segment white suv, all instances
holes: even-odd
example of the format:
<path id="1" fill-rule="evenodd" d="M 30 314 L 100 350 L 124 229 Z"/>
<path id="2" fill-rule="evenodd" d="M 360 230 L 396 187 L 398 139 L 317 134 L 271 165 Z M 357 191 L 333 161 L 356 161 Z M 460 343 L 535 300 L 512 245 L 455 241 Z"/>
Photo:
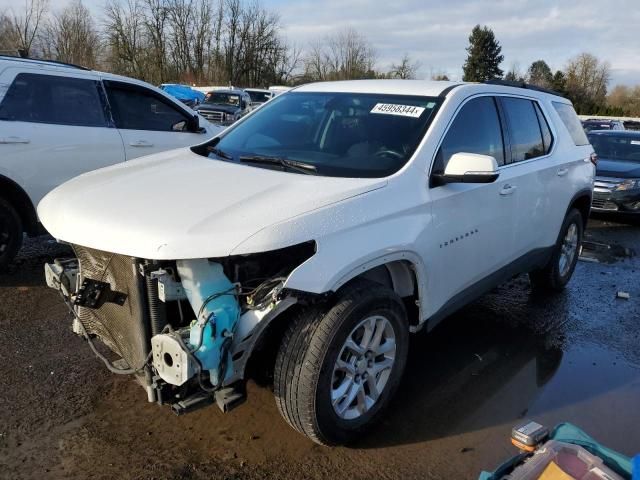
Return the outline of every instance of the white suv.
<path id="1" fill-rule="evenodd" d="M 20 248 L 24 231 L 36 235 L 40 230 L 35 207 L 44 195 L 60 184 L 82 173 L 160 151 L 197 144 L 222 130 L 197 116 L 194 112 L 160 90 L 146 83 L 128 78 L 89 70 L 72 65 L 0 56 L 0 268 L 7 265 Z"/>
<path id="2" fill-rule="evenodd" d="M 170 404 L 178 414 L 215 401 L 226 411 L 243 399 L 248 360 L 272 368 L 277 405 L 290 426 L 321 444 L 347 443 L 378 417 L 399 384 L 407 356 L 409 332 L 433 329 L 448 314 L 516 274 L 529 271 L 533 286 L 560 291 L 573 275 L 590 206 L 594 171 L 592 151 L 569 100 L 537 90 L 496 85 L 390 80 L 314 83 L 278 96 L 207 143 L 81 176 L 54 190 L 39 204 L 39 214 L 50 233 L 74 246 L 80 269 L 61 261 L 47 267 L 48 284 L 65 292 L 75 317 L 74 329 L 91 343 L 94 334 L 122 358 L 116 366 L 102 358 L 113 372 L 135 374 L 146 388 L 149 401 Z"/>

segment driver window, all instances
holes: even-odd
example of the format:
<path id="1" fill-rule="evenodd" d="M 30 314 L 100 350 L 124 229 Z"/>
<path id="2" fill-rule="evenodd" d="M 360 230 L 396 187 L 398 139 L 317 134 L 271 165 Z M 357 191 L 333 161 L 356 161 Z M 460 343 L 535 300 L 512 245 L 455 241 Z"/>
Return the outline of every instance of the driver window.
<path id="1" fill-rule="evenodd" d="M 461 108 L 447 131 L 435 158 L 432 173 L 442 174 L 451 156 L 460 152 L 480 154 L 493 156 L 500 167 L 505 164 L 504 147 L 501 126 L 494 98 L 490 97 L 479 97 L 469 101 Z"/>
<path id="2" fill-rule="evenodd" d="M 107 92 L 117 129 L 124 129 L 160 131 L 186 131 L 177 129 L 181 122 L 188 126 L 188 117 L 182 112 L 178 110 L 150 91 L 148 92 L 142 89 L 122 87 L 109 83 L 107 87 Z"/>

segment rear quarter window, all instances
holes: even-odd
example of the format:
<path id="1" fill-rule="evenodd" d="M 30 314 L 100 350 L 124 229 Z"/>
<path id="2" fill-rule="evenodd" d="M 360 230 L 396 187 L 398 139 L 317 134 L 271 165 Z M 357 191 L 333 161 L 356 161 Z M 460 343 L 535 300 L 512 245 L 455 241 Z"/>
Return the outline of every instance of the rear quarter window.
<path id="1" fill-rule="evenodd" d="M 569 104 L 558 102 L 552 102 L 555 109 L 571 136 L 576 146 L 588 145 L 589 143 L 588 139 L 573 107 Z"/>

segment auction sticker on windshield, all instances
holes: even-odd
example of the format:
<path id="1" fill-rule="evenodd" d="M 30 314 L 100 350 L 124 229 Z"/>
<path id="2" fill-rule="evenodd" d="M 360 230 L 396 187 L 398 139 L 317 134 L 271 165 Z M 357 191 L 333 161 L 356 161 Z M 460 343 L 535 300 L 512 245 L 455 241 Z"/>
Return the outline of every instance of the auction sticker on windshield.
<path id="1" fill-rule="evenodd" d="M 393 115 L 406 116 L 414 118 L 418 118 L 424 112 L 425 108 L 409 105 L 392 104 L 378 103 L 372 109 L 370 113 L 384 114 Z"/>

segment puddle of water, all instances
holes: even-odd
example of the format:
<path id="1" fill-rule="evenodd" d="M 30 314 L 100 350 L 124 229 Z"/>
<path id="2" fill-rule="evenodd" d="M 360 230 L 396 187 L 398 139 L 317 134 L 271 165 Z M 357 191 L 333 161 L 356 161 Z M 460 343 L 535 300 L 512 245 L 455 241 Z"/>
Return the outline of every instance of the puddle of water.
<path id="1" fill-rule="evenodd" d="M 593 281 L 593 271 L 581 270 L 570 292 L 554 297 L 539 297 L 531 293 L 526 279 L 517 279 L 489 294 L 450 318 L 428 335 L 419 336 L 413 341 L 405 378 L 381 433 L 375 434 L 362 446 L 379 446 L 426 442 L 444 438 L 483 438 L 496 432 L 501 435 L 523 419 L 533 419 L 551 427 L 565 421 L 574 423 L 610 447 L 629 455 L 640 452 L 640 430 L 629 426 L 640 424 L 640 363 L 634 363 L 637 356 L 627 354 L 628 345 L 638 333 L 637 328 L 616 321 L 617 303 L 603 305 L 600 298 L 589 289 L 587 278 Z M 508 441 L 507 437 L 490 440 Z"/>

